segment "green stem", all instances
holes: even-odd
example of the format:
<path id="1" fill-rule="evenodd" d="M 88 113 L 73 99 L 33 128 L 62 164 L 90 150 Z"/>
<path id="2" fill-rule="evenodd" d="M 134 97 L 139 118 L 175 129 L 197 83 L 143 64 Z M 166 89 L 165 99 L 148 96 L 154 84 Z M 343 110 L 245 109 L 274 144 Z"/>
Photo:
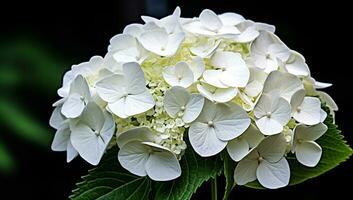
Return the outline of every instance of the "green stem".
<path id="1" fill-rule="evenodd" d="M 211 198 L 212 200 L 216 200 L 218 199 L 217 184 L 217 177 L 215 177 L 215 178 L 211 180 L 211 193 L 212 197 Z"/>

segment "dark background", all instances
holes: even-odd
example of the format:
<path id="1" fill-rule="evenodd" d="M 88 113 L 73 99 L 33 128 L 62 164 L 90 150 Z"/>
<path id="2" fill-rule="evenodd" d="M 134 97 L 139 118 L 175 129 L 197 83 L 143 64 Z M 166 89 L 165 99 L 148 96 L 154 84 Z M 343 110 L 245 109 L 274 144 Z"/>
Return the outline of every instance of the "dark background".
<path id="1" fill-rule="evenodd" d="M 124 0 L 116 0 L 115 2 L 101 1 L 67 1 L 27 2 L 13 1 L 6 5 L 1 5 L 0 14 L 0 153 L 0 199 L 66 199 L 81 175 L 84 175 L 91 166 L 79 158 L 67 165 L 66 154 L 50 151 L 50 143 L 55 131 L 47 126 L 52 110 L 51 104 L 58 99 L 56 89 L 60 87 L 62 75 L 71 65 L 86 61 L 93 55 L 104 55 L 111 37 L 122 31 L 124 26 L 133 22 L 141 22 L 139 16 L 143 14 L 161 17 L 171 13 L 178 4 L 181 8 L 183 17 L 198 16 L 202 9 L 209 8 L 217 13 L 228 12 L 237 12 L 246 18 L 275 25 L 277 29 L 276 33 L 291 48 L 300 52 L 305 56 L 315 78 L 320 81 L 333 83 L 333 87 L 325 90 L 335 99 L 340 109 L 336 115 L 336 121 L 339 125 L 349 144 L 353 145 L 353 137 L 352 116 L 353 112 L 352 99 L 353 78 L 350 72 L 352 51 L 344 48 L 350 48 L 352 38 L 349 6 L 337 1 L 326 3 L 311 4 L 307 1 L 261 1 L 231 0 L 202 1 Z M 277 199 L 289 198 L 312 199 L 324 198 L 332 194 L 339 199 L 351 195 L 351 187 L 349 183 L 353 180 L 352 158 L 335 169 L 319 177 L 299 185 L 277 190 L 254 190 L 238 186 L 232 194 L 232 199 L 259 197 Z M 209 199 L 210 188 L 205 184 L 193 199 Z"/>

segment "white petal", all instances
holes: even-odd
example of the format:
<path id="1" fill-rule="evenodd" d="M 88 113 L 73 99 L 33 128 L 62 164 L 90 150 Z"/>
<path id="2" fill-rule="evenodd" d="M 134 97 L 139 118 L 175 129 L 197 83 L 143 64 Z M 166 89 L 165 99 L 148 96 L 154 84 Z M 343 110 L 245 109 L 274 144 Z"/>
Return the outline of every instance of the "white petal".
<path id="1" fill-rule="evenodd" d="M 142 46 L 149 51 L 150 51 L 159 55 L 162 53 L 163 55 L 167 45 L 169 39 L 166 31 L 162 29 L 154 29 L 156 30 L 152 30 L 146 31 L 140 35 L 140 36 L 138 39 Z"/>
<path id="2" fill-rule="evenodd" d="M 250 75 L 249 69 L 247 67 L 245 61 L 240 57 L 242 56 L 238 53 L 228 52 L 217 52 L 212 56 L 211 61 L 211 65 L 216 66 L 216 67 L 226 69 L 227 73 L 224 74 L 228 76 L 224 76 L 221 80 L 223 83 L 229 86 L 234 87 L 245 87 L 248 82 Z"/>
<path id="3" fill-rule="evenodd" d="M 143 93 L 135 95 L 128 95 L 126 98 L 125 102 L 124 107 L 125 113 L 127 116 L 131 116 L 145 112 L 154 107 L 155 103 L 152 96 L 147 89 Z"/>
<path id="4" fill-rule="evenodd" d="M 128 34 L 119 34 L 117 35 L 116 35 L 110 39 L 110 45 L 108 48 L 109 51 L 111 51 L 115 52 L 123 50 L 136 46 L 136 39 L 132 36 Z"/>
<path id="5" fill-rule="evenodd" d="M 309 125 L 314 125 L 320 123 L 321 119 L 321 103 L 319 99 L 315 97 L 305 97 L 301 105 L 296 109 L 300 109 L 301 110 L 297 110 L 293 115 L 294 119 L 295 119 L 299 122 Z"/>
<path id="6" fill-rule="evenodd" d="M 189 63 L 189 67 L 193 73 L 194 78 L 194 82 L 196 82 L 202 75 L 205 70 L 205 65 L 202 58 L 197 56 L 198 57 L 196 57 Z"/>
<path id="7" fill-rule="evenodd" d="M 225 13 L 218 15 L 218 16 L 222 22 L 224 26 L 225 25 L 230 26 L 234 26 L 246 20 L 245 19 L 243 16 L 242 16 L 238 14 L 234 13 L 233 13 L 227 12 L 229 13 Z"/>
<path id="8" fill-rule="evenodd" d="M 255 125 L 251 124 L 247 130 L 241 135 L 241 139 L 242 138 L 248 142 L 250 148 L 254 148 L 255 147 L 265 138 L 263 134 L 257 129 Z"/>
<path id="9" fill-rule="evenodd" d="M 237 162 L 244 158 L 249 152 L 249 145 L 245 139 L 241 138 L 236 138 L 236 139 L 229 141 L 227 145 L 227 151 L 229 155 L 233 160 Z"/>
<path id="10" fill-rule="evenodd" d="M 308 167 L 315 167 L 318 163 L 320 160 L 322 154 L 322 150 L 320 146 L 315 142 L 311 141 L 306 141 L 308 142 L 297 143 L 296 145 L 295 152 L 297 160 L 302 164 Z"/>
<path id="11" fill-rule="evenodd" d="M 172 86 L 180 86 L 186 88 L 190 86 L 194 81 L 194 79 L 193 74 L 191 70 L 185 62 L 180 62 L 173 66 L 168 66 L 164 68 L 163 75 L 164 78 L 167 83 Z"/>
<path id="12" fill-rule="evenodd" d="M 239 29 L 235 26 L 223 26 L 218 30 L 217 35 L 219 35 L 225 38 L 231 38 L 235 35 L 241 34 L 240 33 Z"/>
<path id="13" fill-rule="evenodd" d="M 114 102 L 123 97 L 126 92 L 126 89 L 124 77 L 122 75 L 114 74 L 116 75 L 109 76 L 103 79 L 96 84 L 96 90 L 99 96 L 105 101 L 109 103 Z"/>
<path id="14" fill-rule="evenodd" d="M 304 89 L 302 82 L 300 79 L 293 75 L 288 73 L 284 73 L 279 71 L 274 71 L 269 74 L 269 75 L 266 80 L 264 86 L 263 93 L 268 94 L 270 94 L 274 92 L 279 92 L 282 98 L 285 98 L 289 103 L 292 96 L 297 90 Z"/>
<path id="15" fill-rule="evenodd" d="M 220 88 L 227 88 L 230 87 L 226 85 L 221 82 L 222 74 L 225 73 L 220 70 L 205 70 L 203 74 L 203 78 L 205 82 L 213 86 Z"/>
<path id="16" fill-rule="evenodd" d="M 160 55 L 163 56 L 173 56 L 178 50 L 182 43 L 185 38 L 185 34 L 182 32 L 178 32 L 180 33 L 175 33 L 170 35 L 169 38 L 165 51 L 161 51 Z"/>
<path id="17" fill-rule="evenodd" d="M 203 96 L 198 94 L 192 94 L 190 99 L 186 105 L 186 110 L 185 108 L 184 114 L 182 118 L 185 123 L 190 123 L 196 119 L 200 114 L 201 112 L 205 101 Z"/>
<path id="18" fill-rule="evenodd" d="M 212 31 L 215 31 L 219 29 L 223 26 L 222 22 L 218 16 L 212 11 L 208 9 L 204 9 L 201 13 L 199 17 L 199 19 L 203 26 L 204 26 L 208 29 Z"/>
<path id="19" fill-rule="evenodd" d="M 102 140 L 102 138 L 94 133 L 91 128 L 87 126 L 82 124 L 79 124 L 71 128 L 72 132 L 71 136 L 71 140 L 72 144 L 76 150 L 77 150 L 81 157 L 91 164 L 94 165 L 98 165 L 98 164 L 102 157 L 108 144 L 109 144 L 110 140 Z M 111 133 L 112 137 L 113 133 Z"/>
<path id="20" fill-rule="evenodd" d="M 138 38 L 143 32 L 143 26 L 144 25 L 140 24 L 133 23 L 128 25 L 124 28 L 123 33 L 126 34 L 130 35 L 136 38 Z"/>
<path id="21" fill-rule="evenodd" d="M 291 54 L 289 48 L 282 43 L 273 43 L 275 44 L 271 44 L 268 48 L 268 53 L 275 58 L 279 59 L 282 62 L 286 62 Z"/>
<path id="22" fill-rule="evenodd" d="M 177 159 L 173 153 L 168 151 L 163 151 L 155 152 L 151 154 L 146 164 L 146 171 L 148 175 L 152 180 L 159 181 L 167 181 L 172 180 L 180 176 L 181 174 L 181 168 L 179 163 Z"/>
<path id="23" fill-rule="evenodd" d="M 256 174 L 258 180 L 261 185 L 267 188 L 271 189 L 275 189 L 283 187 L 288 185 L 290 177 L 290 170 L 289 165 L 286 159 L 282 157 L 282 159 L 275 163 L 271 163 L 265 160 L 262 161 L 259 165 L 257 169 Z"/>
<path id="24" fill-rule="evenodd" d="M 125 104 L 126 102 L 125 98 L 122 98 L 117 101 L 112 103 L 109 103 L 106 108 L 109 112 L 111 112 L 121 118 L 125 118 L 129 117 L 125 112 Z"/>
<path id="25" fill-rule="evenodd" d="M 93 102 L 89 102 L 87 105 L 80 118 L 80 122 L 81 122 L 87 125 L 95 130 L 102 130 L 105 120 L 102 110 L 97 104 Z"/>
<path id="26" fill-rule="evenodd" d="M 304 99 L 306 92 L 304 89 L 301 89 L 299 90 L 293 94 L 290 102 L 292 108 L 292 112 L 296 112 L 297 108 L 301 105 Z"/>
<path id="27" fill-rule="evenodd" d="M 320 122 L 324 122 L 327 117 L 327 113 L 322 109 L 320 111 L 321 116 L 320 114 Z"/>
<path id="28" fill-rule="evenodd" d="M 210 128 L 207 124 L 199 122 L 195 122 L 190 126 L 188 134 L 190 142 L 193 148 L 199 155 L 203 157 L 207 157 L 215 155 L 222 151 L 226 146 L 228 142 L 224 142 L 218 139 L 215 132 L 214 128 Z"/>
<path id="29" fill-rule="evenodd" d="M 69 139 L 67 143 L 67 161 L 68 163 L 72 161 L 74 158 L 78 156 L 78 152 L 76 150 L 73 146 L 70 139 Z"/>
<path id="30" fill-rule="evenodd" d="M 84 98 L 87 99 L 89 99 L 91 96 L 88 84 L 87 84 L 86 80 L 82 75 L 78 75 L 71 84 L 70 90 L 70 94 L 74 94 L 74 93 L 78 94 Z"/>
<path id="31" fill-rule="evenodd" d="M 273 103 L 272 108 L 273 108 L 271 112 L 272 112 L 271 117 L 282 125 L 286 125 L 290 119 L 291 115 L 291 107 L 289 103 L 283 98 L 278 98 L 278 100 L 276 99 Z"/>
<path id="32" fill-rule="evenodd" d="M 308 76 L 310 73 L 310 71 L 307 65 L 303 56 L 298 53 L 294 51 L 292 51 L 292 53 L 289 58 L 286 62 L 285 67 L 288 72 L 297 76 Z"/>
<path id="33" fill-rule="evenodd" d="M 236 167 L 234 173 L 234 179 L 237 185 L 244 185 L 255 180 L 256 180 L 256 171 L 258 167 L 258 155 L 256 151 L 252 151 L 249 155 L 239 162 Z"/>
<path id="34" fill-rule="evenodd" d="M 333 85 L 331 83 L 327 83 L 316 81 L 314 83 L 315 88 L 318 89 L 322 89 L 327 88 Z"/>
<path id="35" fill-rule="evenodd" d="M 62 116 L 61 109 L 63 107 L 59 106 L 57 108 L 56 106 L 50 118 L 49 122 L 50 126 L 56 129 L 60 129 L 59 128 L 63 123 L 66 119 L 63 115 Z"/>
<path id="36" fill-rule="evenodd" d="M 223 103 L 231 101 L 237 94 L 238 92 L 239 91 L 235 88 L 217 88 L 207 84 L 201 84 L 203 85 L 198 84 L 197 87 L 198 90 L 203 96 L 211 101 L 213 101 Z"/>
<path id="37" fill-rule="evenodd" d="M 131 94 L 139 94 L 145 92 L 146 88 L 146 81 L 144 77 L 144 74 L 139 64 L 135 62 L 131 62 L 129 63 L 125 63 L 123 66 L 123 68 L 124 78 L 128 93 Z"/>
<path id="38" fill-rule="evenodd" d="M 211 56 L 216 50 L 220 44 L 221 42 L 221 40 L 215 40 L 209 39 L 204 42 L 195 46 L 190 47 L 190 50 L 193 54 L 198 56 L 202 58 L 207 58 Z"/>
<path id="39" fill-rule="evenodd" d="M 259 36 L 256 39 L 251 46 L 251 52 L 257 53 L 261 52 L 262 53 L 266 53 L 269 46 L 274 43 L 277 43 L 278 41 L 276 37 L 273 33 L 266 31 L 261 31 Z"/>
<path id="40" fill-rule="evenodd" d="M 233 139 L 245 132 L 245 130 L 249 127 L 250 123 L 250 119 L 248 115 L 241 107 L 236 104 L 216 104 L 216 111 L 214 119 L 213 118 L 214 128 L 217 136 L 220 140 L 227 141 Z"/>
<path id="41" fill-rule="evenodd" d="M 127 143 L 121 147 L 118 153 L 118 158 L 120 165 L 130 172 L 136 175 L 141 176 L 146 176 L 147 174 L 146 169 L 145 171 L 145 166 L 147 162 L 149 157 L 148 148 L 140 142 L 131 142 Z"/>
<path id="42" fill-rule="evenodd" d="M 184 105 L 184 108 L 189 101 L 191 97 L 189 96 L 191 96 L 188 91 L 184 88 L 179 86 L 174 86 L 169 90 L 165 92 L 164 101 L 163 99 L 164 105 L 164 107 L 167 113 L 172 117 L 176 117 L 177 113 L 181 110 Z"/>
<path id="43" fill-rule="evenodd" d="M 149 128 L 145 127 L 138 127 L 136 128 L 132 128 L 127 131 L 120 133 L 117 137 L 117 143 L 119 147 L 120 148 L 126 144 L 132 141 L 149 142 L 153 142 L 154 140 L 155 139 L 153 134 Z"/>
<path id="44" fill-rule="evenodd" d="M 325 124 L 321 123 L 318 124 L 313 126 L 299 125 L 295 128 L 294 133 L 295 131 L 295 139 L 300 140 L 298 139 L 305 141 L 314 141 L 319 138 L 326 132 L 328 128 Z"/>
<path id="45" fill-rule="evenodd" d="M 287 144 L 285 138 L 283 134 L 278 134 L 276 135 L 270 136 L 265 138 L 256 148 L 260 155 L 266 160 L 271 163 L 278 162 L 283 156 L 286 150 Z"/>
<path id="46" fill-rule="evenodd" d="M 258 37 L 260 33 L 254 28 L 253 27 L 249 27 L 246 29 L 241 34 L 237 35 L 234 35 L 232 39 L 237 42 L 240 43 L 246 43 L 250 42 L 254 40 Z"/>
<path id="47" fill-rule="evenodd" d="M 275 32 L 275 26 L 269 24 L 257 22 L 255 24 L 256 29 L 260 31 L 265 31 L 273 33 Z"/>
<path id="48" fill-rule="evenodd" d="M 333 100 L 331 96 L 324 92 L 320 91 L 318 92 L 320 97 L 327 105 L 329 107 L 333 110 L 336 111 L 338 110 L 338 107 L 334 100 Z"/>
<path id="49" fill-rule="evenodd" d="M 63 128 L 56 131 L 51 147 L 52 150 L 55 151 L 65 151 L 67 150 L 67 146 L 70 139 L 71 130 L 67 127 L 65 128 Z"/>
<path id="50" fill-rule="evenodd" d="M 280 133 L 283 129 L 283 125 L 282 125 L 275 120 L 271 118 L 267 118 L 266 116 L 256 120 L 255 122 L 260 131 L 265 135 L 272 135 Z"/>
<path id="51" fill-rule="evenodd" d="M 76 93 L 72 94 L 67 98 L 62 107 L 61 112 L 65 117 L 70 118 L 75 118 L 81 115 L 81 114 L 85 107 L 85 103 L 80 95 Z"/>

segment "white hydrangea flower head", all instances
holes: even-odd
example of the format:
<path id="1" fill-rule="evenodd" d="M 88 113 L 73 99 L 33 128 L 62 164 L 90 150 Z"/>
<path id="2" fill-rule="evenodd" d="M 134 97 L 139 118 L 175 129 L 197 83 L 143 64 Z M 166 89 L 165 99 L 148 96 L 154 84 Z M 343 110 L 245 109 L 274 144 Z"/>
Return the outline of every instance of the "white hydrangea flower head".
<path id="1" fill-rule="evenodd" d="M 295 153 L 297 160 L 302 164 L 308 167 L 315 167 L 318 163 L 320 160 L 322 153 L 322 149 L 319 144 L 318 144 L 314 141 L 316 140 L 322 136 L 327 130 L 328 129 L 326 125 L 322 123 L 313 126 L 309 126 L 301 124 L 297 126 L 294 130 L 294 137 L 292 147 L 292 152 Z"/>
<path id="2" fill-rule="evenodd" d="M 290 177 L 290 170 L 289 165 L 284 155 L 286 148 L 287 144 L 283 135 L 284 134 L 277 134 L 266 138 L 254 149 L 245 158 L 240 161 L 236 167 L 234 174 L 234 178 L 238 185 L 244 185 L 257 179 L 262 186 L 266 188 L 273 189 L 280 188 L 288 185 Z"/>

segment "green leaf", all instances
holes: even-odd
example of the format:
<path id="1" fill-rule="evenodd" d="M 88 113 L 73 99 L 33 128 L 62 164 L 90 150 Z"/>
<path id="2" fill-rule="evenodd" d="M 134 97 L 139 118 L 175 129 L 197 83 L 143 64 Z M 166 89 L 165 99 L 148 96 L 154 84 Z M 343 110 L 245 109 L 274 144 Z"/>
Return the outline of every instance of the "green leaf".
<path id="1" fill-rule="evenodd" d="M 146 177 L 141 177 L 135 176 L 130 173 L 121 167 L 118 162 L 117 155 L 117 147 L 113 147 L 113 148 L 109 150 L 102 160 L 99 166 L 94 169 L 89 171 L 88 175 L 82 177 L 83 181 L 77 184 L 77 189 L 73 190 L 73 194 L 69 197 L 74 200 L 90 200 L 96 199 L 103 200 L 114 199 L 118 199 L 141 200 L 148 199 L 151 188 L 151 181 Z"/>
<path id="2" fill-rule="evenodd" d="M 226 181 L 225 191 L 224 193 L 223 200 L 227 200 L 228 199 L 231 192 L 235 185 L 234 178 L 234 172 L 236 165 L 236 164 L 230 157 L 226 151 L 225 151 L 223 155 L 224 173 L 224 174 Z"/>
<path id="3" fill-rule="evenodd" d="M 291 177 L 289 185 L 295 185 L 303 182 L 309 179 L 314 178 L 336 167 L 341 163 L 345 161 L 353 154 L 353 150 L 349 146 L 344 139 L 344 137 L 341 133 L 336 124 L 334 124 L 332 115 L 328 115 L 324 123 L 328 126 L 327 132 L 320 138 L 316 142 L 321 146 L 323 151 L 321 159 L 317 166 L 312 168 L 304 166 L 295 159 L 295 155 L 290 155 L 287 159 L 289 163 L 291 171 Z M 249 187 L 259 189 L 264 189 L 257 181 L 255 181 L 246 185 Z M 329 109 L 326 107 L 322 108 L 329 114 Z"/>
<path id="4" fill-rule="evenodd" d="M 47 125 L 43 125 L 41 122 L 34 119 L 32 115 L 28 114 L 15 103 L 9 100 L 0 98 L 0 123 L 1 123 L 7 126 L 7 128 L 13 131 L 13 133 L 22 138 L 32 142 L 46 147 L 49 146 L 51 140 L 54 135 L 49 133 L 51 132 Z"/>
<path id="5" fill-rule="evenodd" d="M 1 140 L 0 142 L 0 171 L 6 173 L 11 173 L 15 166 L 15 163 L 12 157 L 12 156 L 5 145 Z"/>
<path id="6" fill-rule="evenodd" d="M 190 144 L 180 162 L 182 170 L 182 175 L 178 178 L 172 181 L 166 182 L 155 182 L 155 188 L 156 190 L 153 199 L 162 200 L 186 200 L 191 198 L 192 194 L 196 192 L 197 188 L 203 183 L 211 178 L 214 178 L 219 175 L 222 171 L 222 162 L 219 156 L 216 156 L 208 158 L 201 158 L 200 156 L 196 155 Z"/>

